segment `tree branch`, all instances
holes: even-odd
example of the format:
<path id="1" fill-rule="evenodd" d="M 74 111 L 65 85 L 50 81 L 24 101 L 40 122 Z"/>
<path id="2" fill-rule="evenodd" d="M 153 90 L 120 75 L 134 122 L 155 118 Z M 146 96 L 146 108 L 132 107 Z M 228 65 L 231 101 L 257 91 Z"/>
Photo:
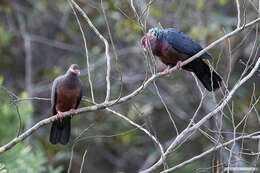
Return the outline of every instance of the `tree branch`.
<path id="1" fill-rule="evenodd" d="M 222 144 L 220 144 L 211 148 L 204 152 L 196 156 L 192 157 L 192 158 L 181 163 L 173 167 L 163 171 L 160 173 L 165 173 L 167 172 L 174 171 L 174 170 L 184 166 L 201 158 L 215 151 L 232 143 L 241 139 L 259 139 L 260 137 L 260 135 L 256 136 L 255 135 L 260 133 L 260 132 L 256 132 L 248 135 L 242 135 L 226 142 Z"/>

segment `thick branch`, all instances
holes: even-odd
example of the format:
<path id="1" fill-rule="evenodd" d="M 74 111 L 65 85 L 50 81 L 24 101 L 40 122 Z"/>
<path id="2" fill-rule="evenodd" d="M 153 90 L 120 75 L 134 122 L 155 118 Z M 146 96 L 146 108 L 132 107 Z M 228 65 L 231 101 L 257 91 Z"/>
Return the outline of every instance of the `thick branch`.
<path id="1" fill-rule="evenodd" d="M 201 158 L 208 154 L 209 154 L 214 151 L 218 150 L 218 149 L 226 146 L 233 143 L 233 142 L 237 141 L 241 139 L 258 139 L 260 138 L 259 134 L 258 136 L 253 136 L 260 133 L 259 132 L 255 132 L 257 133 L 253 133 L 248 135 L 242 135 L 226 142 L 222 144 L 220 144 L 217 146 L 215 146 L 200 154 L 191 158 L 191 159 L 185 161 L 173 167 L 163 171 L 160 173 L 164 173 L 168 172 L 173 171 L 176 169 L 184 166 Z"/>

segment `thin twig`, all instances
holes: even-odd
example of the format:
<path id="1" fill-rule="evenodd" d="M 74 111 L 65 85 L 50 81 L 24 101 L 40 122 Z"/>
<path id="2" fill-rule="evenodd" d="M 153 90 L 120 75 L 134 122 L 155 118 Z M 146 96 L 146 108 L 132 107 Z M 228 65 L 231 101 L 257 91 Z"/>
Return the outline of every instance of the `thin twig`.
<path id="1" fill-rule="evenodd" d="M 167 106 L 167 105 L 163 99 L 161 95 L 158 87 L 157 86 L 155 80 L 153 83 L 156 90 L 156 92 L 160 99 L 169 117 L 175 129 L 176 133 L 176 135 L 179 135 L 179 132 L 176 124 L 170 111 Z"/>
<path id="2" fill-rule="evenodd" d="M 80 133 L 81 134 L 77 136 L 73 142 L 72 148 L 71 151 L 71 155 L 68 169 L 67 173 L 70 173 L 71 170 L 73 157 L 74 153 L 74 149 L 77 143 L 81 141 L 81 138 L 83 135 L 84 134 L 91 128 L 96 124 L 93 123 L 91 124 L 85 129 Z"/>
<path id="3" fill-rule="evenodd" d="M 86 149 L 82 158 L 81 168 L 80 169 L 80 173 L 82 173 L 85 160 L 86 155 L 87 153 L 87 149 Z"/>
<path id="4" fill-rule="evenodd" d="M 121 98 L 123 89 L 123 83 L 122 72 L 120 70 L 118 62 L 118 56 L 115 46 L 111 32 L 107 18 L 104 6 L 103 5 L 103 1 L 101 0 L 101 6 L 105 21 L 109 35 L 110 39 L 114 54 L 115 58 L 115 62 L 116 70 L 119 74 L 120 78 L 120 91 L 118 97 L 117 101 L 118 100 Z"/>
<path id="5" fill-rule="evenodd" d="M 16 138 L 17 137 L 21 134 L 20 133 L 22 125 L 21 115 L 20 114 L 18 105 L 15 104 L 15 107 L 18 115 L 19 121 L 19 125 L 17 134 Z"/>
<path id="6" fill-rule="evenodd" d="M 95 100 L 93 86 L 91 79 L 90 67 L 89 62 L 89 55 L 86 41 L 85 34 L 83 30 L 79 19 L 75 10 L 74 9 L 74 8 L 70 1 L 69 2 L 69 3 L 72 9 L 75 16 L 81 32 L 84 44 L 85 49 L 86 61 L 87 68 L 88 80 L 90 87 L 92 101 L 95 102 Z"/>
<path id="7" fill-rule="evenodd" d="M 237 16 L 237 28 L 239 28 L 241 24 L 241 18 L 240 5 L 239 0 L 236 0 Z"/>
<path id="8" fill-rule="evenodd" d="M 77 3 L 74 2 L 74 0 L 71 0 L 71 1 L 74 6 L 80 13 L 87 22 L 91 28 L 96 34 L 103 42 L 105 45 L 105 51 L 107 62 L 107 73 L 106 78 L 107 86 L 105 102 L 108 102 L 110 98 L 110 93 L 111 87 L 110 80 L 111 66 L 110 61 L 111 63 L 111 58 L 109 52 L 109 46 L 108 42 L 103 36 L 97 29 L 93 24 L 92 22 L 84 11 L 79 7 Z"/>

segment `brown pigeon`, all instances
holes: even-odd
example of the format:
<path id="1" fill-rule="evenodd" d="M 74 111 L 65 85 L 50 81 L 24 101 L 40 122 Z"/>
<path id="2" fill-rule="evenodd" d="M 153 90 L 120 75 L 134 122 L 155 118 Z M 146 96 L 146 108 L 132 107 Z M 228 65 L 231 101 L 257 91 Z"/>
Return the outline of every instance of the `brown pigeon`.
<path id="1" fill-rule="evenodd" d="M 77 64 L 72 64 L 66 73 L 66 74 L 58 77 L 54 80 L 52 88 L 51 99 L 52 109 L 53 115 L 57 115 L 57 120 L 52 123 L 52 125 L 49 139 L 52 144 L 56 144 L 59 143 L 65 145 L 69 142 L 71 125 L 71 119 L 72 115 L 75 110 L 79 106 L 82 96 L 82 84 L 78 76 L 81 73 Z M 62 112 L 67 112 L 65 111 L 70 111 L 71 113 L 71 117 L 67 117 L 63 118 Z"/>
<path id="2" fill-rule="evenodd" d="M 197 53 L 202 50 L 202 47 L 196 42 L 190 38 L 185 34 L 173 28 L 163 29 L 153 28 L 148 31 L 147 35 L 142 38 L 141 42 L 143 47 L 145 51 L 147 50 L 146 39 L 149 41 L 151 48 L 153 54 L 161 60 L 164 64 L 168 66 L 167 71 L 168 71 L 170 67 L 176 66 L 179 68 L 182 61 L 184 61 L 188 59 Z M 197 77 L 208 91 L 214 91 L 219 88 L 220 88 L 222 80 L 220 76 L 213 70 L 210 69 L 207 63 L 205 63 L 203 59 L 209 59 L 213 58 L 206 52 L 198 58 L 183 66 L 182 68 L 189 71 L 194 72 Z"/>

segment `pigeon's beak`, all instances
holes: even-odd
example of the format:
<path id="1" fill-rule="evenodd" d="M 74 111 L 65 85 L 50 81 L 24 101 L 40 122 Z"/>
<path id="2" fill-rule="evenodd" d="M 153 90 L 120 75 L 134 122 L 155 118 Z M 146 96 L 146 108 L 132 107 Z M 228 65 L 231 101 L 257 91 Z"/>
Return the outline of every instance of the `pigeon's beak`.
<path id="1" fill-rule="evenodd" d="M 79 76 L 80 74 L 80 70 L 79 69 L 75 69 L 75 71 Z"/>
<path id="2" fill-rule="evenodd" d="M 143 47 L 144 51 L 147 51 L 146 44 L 146 36 L 143 36 L 141 40 L 141 43 Z"/>

